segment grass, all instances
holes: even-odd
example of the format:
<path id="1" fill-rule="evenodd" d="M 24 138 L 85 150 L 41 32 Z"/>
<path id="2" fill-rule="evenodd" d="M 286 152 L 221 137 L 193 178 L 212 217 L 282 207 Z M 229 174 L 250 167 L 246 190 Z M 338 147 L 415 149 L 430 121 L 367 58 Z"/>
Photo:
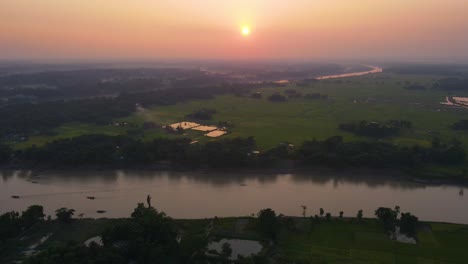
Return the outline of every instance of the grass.
<path id="1" fill-rule="evenodd" d="M 456 137 L 468 146 L 468 134 L 461 132 L 457 132 L 450 129 L 451 124 L 465 117 L 466 113 L 465 109 L 450 109 L 442 107 L 439 102 L 444 100 L 446 93 L 434 90 L 420 91 L 409 91 L 404 89 L 402 84 L 395 84 L 399 82 L 404 83 L 405 80 L 429 85 L 437 77 L 425 76 L 401 76 L 381 74 L 372 76 L 351 78 L 337 81 L 331 80 L 319 82 L 308 87 L 274 87 L 258 89 L 263 95 L 262 100 L 228 95 L 218 96 L 210 100 L 204 100 L 192 101 L 169 106 L 151 108 L 143 116 L 136 114 L 133 120 L 137 120 L 142 118 L 163 124 L 178 122 L 185 119 L 185 115 L 200 108 L 213 108 L 217 110 L 213 120 L 207 123 L 216 124 L 220 121 L 231 121 L 234 125 L 228 137 L 241 136 L 245 137 L 252 136 L 256 138 L 260 149 L 271 148 L 281 142 L 289 142 L 296 144 L 315 138 L 324 139 L 333 135 L 341 135 L 347 140 L 370 140 L 367 138 L 360 137 L 342 131 L 337 128 L 340 123 L 364 120 L 375 121 L 383 121 L 393 119 L 402 119 L 412 121 L 414 128 L 403 132 L 400 136 L 384 140 L 397 144 L 409 146 L 416 144 L 428 146 L 434 136 L 438 136 L 444 140 L 449 140 Z M 317 92 L 329 95 L 331 100 L 319 100 L 293 99 L 283 103 L 276 103 L 268 101 L 266 97 L 276 92 L 281 92 L 292 88 L 304 94 Z M 202 138 L 200 133 L 188 135 L 198 139 Z"/>
<path id="2" fill-rule="evenodd" d="M 401 243 L 390 240 L 384 233 L 382 228 L 377 221 L 368 219 L 361 223 L 345 220 L 335 219 L 329 222 L 321 222 L 314 225 L 311 232 L 298 231 L 294 232 L 286 231 L 281 234 L 278 250 L 286 260 L 307 263 L 389 263 L 393 264 L 406 263 L 466 263 L 468 252 L 464 249 L 468 242 L 468 235 L 466 226 L 449 224 L 431 223 L 433 231 L 419 231 L 418 236 L 418 244 L 414 245 Z"/>

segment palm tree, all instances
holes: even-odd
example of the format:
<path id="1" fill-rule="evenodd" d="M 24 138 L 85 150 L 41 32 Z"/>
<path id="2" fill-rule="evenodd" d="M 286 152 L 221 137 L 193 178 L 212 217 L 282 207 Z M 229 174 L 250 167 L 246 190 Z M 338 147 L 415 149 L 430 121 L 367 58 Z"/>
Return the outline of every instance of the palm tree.
<path id="1" fill-rule="evenodd" d="M 301 204 L 302 212 L 303 217 L 306 217 L 306 213 L 307 207 L 308 206 L 302 205 Z"/>
<path id="2" fill-rule="evenodd" d="M 359 221 L 361 221 L 363 217 L 363 210 L 362 209 L 358 211 L 357 217 Z"/>

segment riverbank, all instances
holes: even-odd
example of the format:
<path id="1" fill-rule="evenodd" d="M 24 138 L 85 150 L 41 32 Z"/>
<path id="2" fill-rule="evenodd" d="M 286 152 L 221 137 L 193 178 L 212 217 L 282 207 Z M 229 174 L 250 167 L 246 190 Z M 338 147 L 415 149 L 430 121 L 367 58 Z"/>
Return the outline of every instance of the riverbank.
<path id="1" fill-rule="evenodd" d="M 247 217 L 234 217 L 230 218 L 182 220 L 174 220 L 181 235 L 205 234 L 209 241 L 218 241 L 222 239 L 236 239 L 260 242 L 263 248 L 260 254 L 270 260 L 274 260 L 278 263 L 305 262 L 334 262 L 357 263 L 369 262 L 376 263 L 463 263 L 468 256 L 465 246 L 468 242 L 468 226 L 442 223 L 426 222 L 421 224 L 416 236 L 418 244 L 410 244 L 394 241 L 386 234 L 381 223 L 374 219 L 364 219 L 359 221 L 354 218 L 346 218 L 332 217 L 329 221 L 324 218 L 310 222 L 309 218 L 292 217 L 289 225 L 282 227 L 278 234 L 276 244 L 272 244 L 255 230 L 255 218 Z M 1 256 L 2 263 L 7 263 L 21 259 L 24 251 L 48 234 L 52 234 L 44 242 L 36 247 L 37 252 L 56 246 L 64 246 L 71 241 L 83 245 L 87 240 L 101 235 L 105 227 L 121 221 L 121 219 L 79 219 L 67 224 L 53 220 L 40 223 L 20 238 L 9 241 L 8 246 Z M 209 233 L 205 232 L 210 225 Z"/>

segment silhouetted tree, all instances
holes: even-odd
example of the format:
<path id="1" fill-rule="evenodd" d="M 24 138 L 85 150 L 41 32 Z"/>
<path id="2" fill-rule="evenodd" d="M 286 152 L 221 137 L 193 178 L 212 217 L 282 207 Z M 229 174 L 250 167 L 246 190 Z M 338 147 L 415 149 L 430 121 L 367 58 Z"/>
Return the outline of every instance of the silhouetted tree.
<path id="1" fill-rule="evenodd" d="M 75 210 L 73 209 L 63 208 L 59 208 L 61 209 L 56 210 L 56 216 L 58 220 L 65 223 L 69 223 L 73 220 L 72 218 L 74 214 Z"/>
<path id="2" fill-rule="evenodd" d="M 278 225 L 280 224 L 276 215 L 275 211 L 269 208 L 261 210 L 258 214 L 257 223 L 257 227 L 262 234 L 270 238 L 275 242 L 276 240 L 276 234 L 280 226 Z"/>
<path id="3" fill-rule="evenodd" d="M 306 217 L 306 213 L 307 207 L 308 206 L 302 205 L 301 204 L 302 212 L 303 217 Z"/>
<path id="4" fill-rule="evenodd" d="M 415 237 L 416 235 L 416 230 L 418 223 L 418 218 L 410 213 L 403 213 L 401 214 L 400 223 L 400 233 L 405 234 L 411 237 Z"/>
<path id="5" fill-rule="evenodd" d="M 29 206 L 27 210 L 22 213 L 21 218 L 22 221 L 25 226 L 31 226 L 43 220 L 45 216 L 43 206 L 37 205 L 31 205 L 33 206 Z"/>
<path id="6" fill-rule="evenodd" d="M 380 207 L 375 212 L 375 214 L 380 221 L 382 222 L 384 227 L 386 231 L 390 231 L 393 232 L 395 231 L 396 219 L 396 212 L 390 208 Z"/>
<path id="7" fill-rule="evenodd" d="M 360 209 L 357 214 L 357 217 L 358 221 L 362 221 L 363 217 L 363 211 L 364 210 Z"/>

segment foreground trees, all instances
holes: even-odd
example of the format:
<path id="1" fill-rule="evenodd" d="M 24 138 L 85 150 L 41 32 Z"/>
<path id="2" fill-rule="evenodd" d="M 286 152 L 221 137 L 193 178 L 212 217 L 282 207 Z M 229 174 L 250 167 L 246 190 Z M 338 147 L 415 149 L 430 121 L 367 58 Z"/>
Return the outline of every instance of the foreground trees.
<path id="1" fill-rule="evenodd" d="M 119 244 L 126 245 L 124 252 L 125 258 L 134 260 L 138 263 L 178 263 L 181 259 L 181 250 L 177 240 L 177 233 L 174 222 L 162 212 L 158 212 L 154 207 L 145 207 L 143 203 L 139 203 L 137 207 L 131 215 L 131 218 L 109 227 L 102 233 L 102 240 L 105 246 L 111 247 Z"/>
<path id="2" fill-rule="evenodd" d="M 178 243 L 179 235 L 174 221 L 163 213 L 150 206 L 146 207 L 143 203 L 139 203 L 132 213 L 130 218 L 115 221 L 103 231 L 101 236 L 104 245 L 102 247 L 92 242 L 89 247 L 73 243 L 49 248 L 35 256 L 27 259 L 25 263 L 131 263 L 197 263 L 198 253 L 206 247 L 207 239 L 194 239 L 188 235 L 184 236 Z M 64 215 L 71 211 L 65 208 L 62 208 L 56 211 Z"/>
<path id="3" fill-rule="evenodd" d="M 386 231 L 391 232 L 395 232 L 396 226 L 400 226 L 400 233 L 406 235 L 410 237 L 415 237 L 417 229 L 418 223 L 418 218 L 410 213 L 402 213 L 399 220 L 398 219 L 399 210 L 401 209 L 397 205 L 394 209 L 382 207 L 378 208 L 375 212 L 375 214 L 382 223 Z"/>
<path id="4" fill-rule="evenodd" d="M 64 223 L 68 223 L 72 222 L 73 219 L 72 218 L 75 212 L 75 210 L 73 209 L 64 208 L 60 208 L 55 211 L 56 212 L 56 216 L 58 220 Z"/>
<path id="5" fill-rule="evenodd" d="M 257 229 L 266 237 L 270 239 L 275 242 L 276 241 L 277 233 L 278 232 L 280 227 L 280 223 L 276 214 L 272 209 L 268 208 L 260 211 L 257 216 Z"/>

